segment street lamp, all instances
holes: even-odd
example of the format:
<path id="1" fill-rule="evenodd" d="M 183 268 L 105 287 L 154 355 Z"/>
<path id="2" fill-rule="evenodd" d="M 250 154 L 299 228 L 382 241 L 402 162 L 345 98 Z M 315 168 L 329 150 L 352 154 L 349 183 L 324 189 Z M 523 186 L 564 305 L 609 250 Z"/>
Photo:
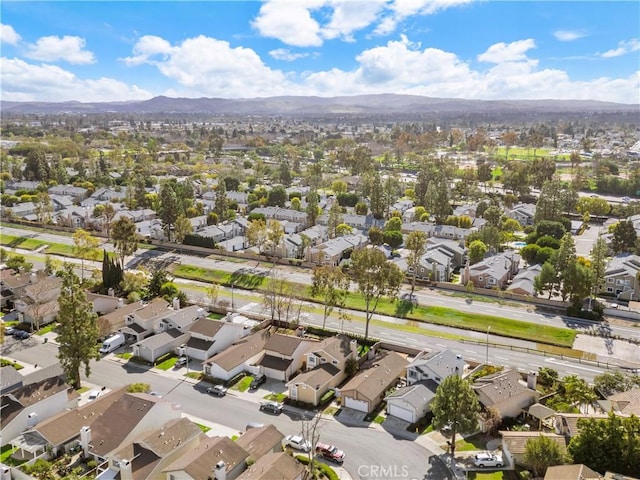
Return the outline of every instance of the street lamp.
<path id="1" fill-rule="evenodd" d="M 188 345 L 186 343 L 181 345 L 182 349 L 183 348 L 186 359 L 186 373 L 188 376 L 189 370 L 189 362 L 188 349 Z"/>
<path id="2" fill-rule="evenodd" d="M 235 282 L 232 282 L 231 287 L 231 309 L 233 313 L 235 309 L 234 296 L 234 292 Z"/>
<path id="3" fill-rule="evenodd" d="M 488 326 L 487 330 L 486 341 L 486 358 L 485 365 L 488 366 L 489 347 L 489 334 L 491 327 L 492 326 Z"/>

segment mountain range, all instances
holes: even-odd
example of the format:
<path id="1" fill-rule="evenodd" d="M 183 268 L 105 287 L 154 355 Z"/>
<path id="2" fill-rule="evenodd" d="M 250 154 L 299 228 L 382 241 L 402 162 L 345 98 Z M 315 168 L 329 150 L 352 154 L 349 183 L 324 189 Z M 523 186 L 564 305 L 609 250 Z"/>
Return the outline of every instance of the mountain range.
<path id="1" fill-rule="evenodd" d="M 310 116 L 349 115 L 364 116 L 398 114 L 425 115 L 442 114 L 490 114 L 503 113 L 507 114 L 612 113 L 640 113 L 640 105 L 624 104 L 586 100 L 473 100 L 390 94 L 376 94 L 338 97 L 293 96 L 242 99 L 204 98 L 173 98 L 161 96 L 142 101 L 116 102 L 24 102 L 0 101 L 0 110 L 4 113 L 29 114 L 57 114 L 61 113 L 94 114 L 99 113 L 166 114 L 273 115 Z"/>

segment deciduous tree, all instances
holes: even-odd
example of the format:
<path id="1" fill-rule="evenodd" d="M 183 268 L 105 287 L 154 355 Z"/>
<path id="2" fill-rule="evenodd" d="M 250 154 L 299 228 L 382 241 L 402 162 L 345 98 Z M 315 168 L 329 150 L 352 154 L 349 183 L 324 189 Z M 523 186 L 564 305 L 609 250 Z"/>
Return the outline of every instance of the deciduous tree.
<path id="1" fill-rule="evenodd" d="M 81 280 L 84 281 L 84 264 L 85 260 L 92 260 L 94 261 L 98 258 L 100 242 L 98 238 L 94 237 L 88 232 L 81 228 L 78 228 L 73 235 L 74 246 L 73 248 L 74 254 L 81 259 Z"/>
<path id="2" fill-rule="evenodd" d="M 546 471 L 549 466 L 560 465 L 563 463 L 563 457 L 559 445 L 550 437 L 543 435 L 537 437 L 528 439 L 525 446 L 524 463 L 533 469 L 534 477 L 541 477 L 545 475 Z"/>
<path id="3" fill-rule="evenodd" d="M 420 265 L 420 260 L 426 251 L 426 246 L 427 236 L 425 232 L 416 230 L 410 233 L 407 238 L 406 247 L 409 252 L 408 261 L 408 265 L 412 273 L 411 294 L 411 298 L 413 298 L 419 265 Z"/>
<path id="4" fill-rule="evenodd" d="M 450 375 L 444 379 L 437 389 L 431 407 L 434 416 L 432 422 L 434 429 L 439 430 L 446 426 L 450 426 L 452 435 L 451 444 L 451 452 L 452 458 L 455 458 L 455 442 L 457 433 L 463 433 L 472 432 L 476 430 L 478 423 L 478 416 L 480 412 L 480 408 L 477 395 L 473 390 L 469 382 L 458 375 Z"/>
<path id="5" fill-rule="evenodd" d="M 59 324 L 57 340 L 59 344 L 58 357 L 60 363 L 72 386 L 76 389 L 80 388 L 81 383 L 80 370 L 84 364 L 84 376 L 90 376 L 90 360 L 99 360 L 100 356 L 98 343 L 99 333 L 97 322 L 97 316 L 92 310 L 92 305 L 88 300 L 79 280 L 73 271 L 73 265 L 66 264 L 62 273 L 63 283 L 58 301 L 59 307 L 58 320 Z"/>
<path id="6" fill-rule="evenodd" d="M 326 320 L 336 306 L 341 307 L 343 306 L 350 283 L 348 276 L 343 271 L 341 267 L 335 266 L 320 266 L 313 269 L 311 292 L 312 296 L 321 298 L 324 305 L 322 329 L 325 329 Z"/>
<path id="7" fill-rule="evenodd" d="M 119 254 L 122 269 L 124 270 L 125 260 L 126 256 L 131 255 L 137 250 L 139 237 L 136 231 L 136 227 L 133 221 L 126 217 L 121 217 L 113 224 L 112 231 L 112 241 L 116 250 Z"/>
<path id="8" fill-rule="evenodd" d="M 351 272 L 365 303 L 365 329 L 364 340 L 368 339 L 369 325 L 376 310 L 381 297 L 386 296 L 394 299 L 398 292 L 403 279 L 403 273 L 397 265 L 388 262 L 383 252 L 374 248 L 359 248 L 354 250 L 351 256 L 350 272 Z"/>

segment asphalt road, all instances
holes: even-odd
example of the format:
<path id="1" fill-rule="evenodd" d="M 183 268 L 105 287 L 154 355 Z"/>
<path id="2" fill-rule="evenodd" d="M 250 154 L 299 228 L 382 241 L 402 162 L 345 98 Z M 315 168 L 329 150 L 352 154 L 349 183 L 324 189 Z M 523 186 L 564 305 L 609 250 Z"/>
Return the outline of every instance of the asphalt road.
<path id="1" fill-rule="evenodd" d="M 429 289 L 425 287 L 418 287 L 415 293 L 419 304 L 448 307 L 464 312 L 476 313 L 480 310 L 484 313 L 539 324 L 573 328 L 584 328 L 598 324 L 595 322 L 569 317 L 545 310 L 541 310 L 530 304 L 518 304 L 512 301 L 502 304 L 476 301 L 468 302 L 463 298 L 452 296 L 450 292 Z M 224 260 L 223 257 L 201 257 L 157 250 L 138 249 L 135 255 L 128 260 L 127 268 L 134 269 L 142 264 L 152 264 L 166 266 L 176 263 L 193 265 L 198 267 L 216 269 L 232 273 L 242 269 L 255 274 L 272 275 L 272 265 L 268 263 Z M 42 240 L 56 243 L 73 244 L 72 237 L 47 232 L 43 233 L 9 227 L 3 229 L 3 233 L 16 236 L 25 235 Z M 310 271 L 286 266 L 278 266 L 277 270 L 289 280 L 295 282 L 308 285 L 312 284 Z M 612 335 L 624 338 L 640 339 L 640 328 L 610 325 Z M 111 243 L 106 243 L 102 246 L 108 250 L 113 250 Z M 404 286 L 403 291 L 409 291 L 409 286 Z M 355 289 L 353 282 L 350 288 Z M 85 262 L 86 266 L 91 262 Z"/>

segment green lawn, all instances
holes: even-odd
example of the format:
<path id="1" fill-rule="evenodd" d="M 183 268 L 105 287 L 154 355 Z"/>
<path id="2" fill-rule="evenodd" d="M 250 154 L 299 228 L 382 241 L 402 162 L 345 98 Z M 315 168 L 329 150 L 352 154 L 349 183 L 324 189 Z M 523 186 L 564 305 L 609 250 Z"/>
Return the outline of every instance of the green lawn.
<path id="1" fill-rule="evenodd" d="M 174 367 L 176 362 L 177 362 L 178 358 L 178 357 L 173 356 L 175 357 L 171 357 L 156 365 L 156 369 L 157 368 L 161 370 L 166 371 Z"/>
<path id="2" fill-rule="evenodd" d="M 201 429 L 203 433 L 206 433 L 211 430 L 211 427 L 206 426 L 201 424 L 196 423 L 197 426 Z"/>
<path id="3" fill-rule="evenodd" d="M 41 336 L 51 332 L 55 330 L 56 324 L 57 323 L 53 322 L 43 327 L 36 332 L 37 335 Z"/>
<path id="4" fill-rule="evenodd" d="M 129 352 L 124 352 L 126 353 L 120 353 L 116 354 L 116 357 L 126 360 L 128 360 L 132 358 L 133 357 L 133 353 Z"/>
<path id="5" fill-rule="evenodd" d="M 212 313 L 209 313 L 208 318 L 217 320 L 221 319 L 225 317 L 225 315 L 218 313 L 214 312 L 210 312 Z"/>
<path id="6" fill-rule="evenodd" d="M 29 250 L 34 250 L 44 245 L 45 243 L 39 240 L 34 239 L 25 237 L 18 237 L 16 236 L 3 234 L 0 238 L 0 245 L 12 248 L 19 248 Z"/>
<path id="7" fill-rule="evenodd" d="M 485 450 L 486 446 L 487 439 L 484 435 L 476 435 L 469 437 L 456 441 L 456 451 L 462 451 Z"/>
<path id="8" fill-rule="evenodd" d="M 287 394 L 285 393 L 270 393 L 272 394 L 265 395 L 263 398 L 270 401 L 274 401 L 282 403 L 287 398 Z"/>
<path id="9" fill-rule="evenodd" d="M 468 472 L 468 479 L 472 480 L 508 480 L 513 478 L 509 472 L 505 471 L 497 471 L 493 472 Z"/>
<path id="10" fill-rule="evenodd" d="M 241 392 L 244 392 L 249 389 L 249 387 L 254 377 L 250 376 L 246 376 L 239 381 L 232 387 L 230 388 L 237 390 Z"/>
<path id="11" fill-rule="evenodd" d="M 7 460 L 14 451 L 13 447 L 9 444 L 7 444 L 0 449 L 0 463 L 5 464 Z"/>
<path id="12" fill-rule="evenodd" d="M 2 367 L 6 366 L 10 366 L 14 368 L 16 370 L 20 370 L 24 368 L 22 365 L 16 362 L 4 358 L 0 358 L 0 366 Z"/>

